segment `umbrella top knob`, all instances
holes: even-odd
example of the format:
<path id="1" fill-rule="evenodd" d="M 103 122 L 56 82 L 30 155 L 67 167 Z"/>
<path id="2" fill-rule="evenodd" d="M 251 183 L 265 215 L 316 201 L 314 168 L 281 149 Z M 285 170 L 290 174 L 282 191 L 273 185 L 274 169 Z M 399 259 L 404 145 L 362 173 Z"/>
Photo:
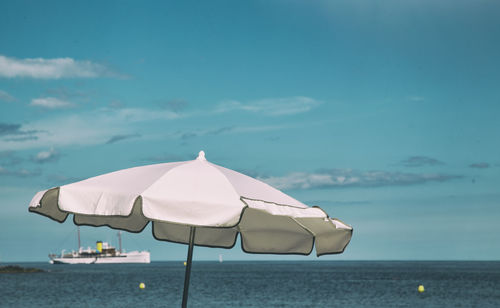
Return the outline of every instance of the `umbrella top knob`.
<path id="1" fill-rule="evenodd" d="M 197 160 L 206 161 L 205 154 L 205 152 L 204 151 L 200 151 L 198 155 Z"/>

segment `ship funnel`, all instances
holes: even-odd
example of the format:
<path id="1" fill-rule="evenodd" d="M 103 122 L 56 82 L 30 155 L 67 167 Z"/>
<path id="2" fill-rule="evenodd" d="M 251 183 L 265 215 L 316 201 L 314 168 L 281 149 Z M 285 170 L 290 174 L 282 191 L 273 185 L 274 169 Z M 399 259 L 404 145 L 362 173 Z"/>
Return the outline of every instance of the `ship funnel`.
<path id="1" fill-rule="evenodd" d="M 98 253 L 102 253 L 103 244 L 102 241 L 97 241 L 96 244 L 96 248 Z"/>

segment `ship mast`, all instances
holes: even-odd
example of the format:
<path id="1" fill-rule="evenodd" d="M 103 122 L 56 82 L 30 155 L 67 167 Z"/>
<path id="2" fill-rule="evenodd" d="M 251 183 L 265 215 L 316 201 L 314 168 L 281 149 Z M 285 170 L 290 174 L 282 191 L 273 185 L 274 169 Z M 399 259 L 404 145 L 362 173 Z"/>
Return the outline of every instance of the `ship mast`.
<path id="1" fill-rule="evenodd" d="M 119 252 L 122 253 L 122 246 L 121 235 L 121 231 L 118 231 L 119 247 Z"/>
<path id="2" fill-rule="evenodd" d="M 78 225 L 77 229 L 78 239 L 78 250 L 79 252 L 81 247 L 80 234 L 80 229 Z"/>

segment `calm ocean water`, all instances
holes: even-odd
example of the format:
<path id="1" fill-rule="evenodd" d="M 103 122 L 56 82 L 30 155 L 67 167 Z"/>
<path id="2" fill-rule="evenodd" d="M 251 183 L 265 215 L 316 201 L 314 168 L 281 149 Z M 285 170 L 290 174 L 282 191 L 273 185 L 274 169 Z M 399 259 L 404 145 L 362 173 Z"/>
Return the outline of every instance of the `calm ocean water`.
<path id="1" fill-rule="evenodd" d="M 500 262 L 377 262 L 355 261 L 279 262 L 195 262 L 193 264 L 188 306 L 193 307 L 429 307 L 500 307 Z M 47 273 L 0 274 L 0 307 L 180 307 L 185 269 L 182 262 L 154 262 L 150 264 L 124 265 L 52 265 L 45 263 L 27 263 L 18 265 L 47 269 Z M 417 293 L 418 284 L 425 285 L 425 293 Z M 142 281 L 147 287 L 142 290 L 138 287 Z"/>

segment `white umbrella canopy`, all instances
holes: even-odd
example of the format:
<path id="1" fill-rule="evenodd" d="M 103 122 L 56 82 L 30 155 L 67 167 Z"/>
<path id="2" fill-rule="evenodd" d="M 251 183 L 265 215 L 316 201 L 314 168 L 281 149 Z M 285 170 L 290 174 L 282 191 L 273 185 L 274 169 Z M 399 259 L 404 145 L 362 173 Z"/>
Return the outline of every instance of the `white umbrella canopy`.
<path id="1" fill-rule="evenodd" d="M 205 154 L 202 150 L 196 160 L 142 166 L 118 171 L 38 192 L 30 202 L 29 211 L 47 216 L 59 222 L 64 222 L 70 213 L 76 225 L 106 226 L 132 232 L 141 232 L 151 220 L 154 237 L 159 240 L 190 244 L 190 254 L 193 245 L 226 248 L 233 248 L 240 233 L 242 250 L 251 253 L 292 254 L 310 254 L 315 246 L 317 255 L 342 253 L 352 237 L 352 227 L 334 218 L 330 218 L 320 207 L 310 207 L 274 188 L 265 183 L 232 170 L 210 163 L 205 158 Z M 191 257 L 188 253 L 188 262 Z"/>

